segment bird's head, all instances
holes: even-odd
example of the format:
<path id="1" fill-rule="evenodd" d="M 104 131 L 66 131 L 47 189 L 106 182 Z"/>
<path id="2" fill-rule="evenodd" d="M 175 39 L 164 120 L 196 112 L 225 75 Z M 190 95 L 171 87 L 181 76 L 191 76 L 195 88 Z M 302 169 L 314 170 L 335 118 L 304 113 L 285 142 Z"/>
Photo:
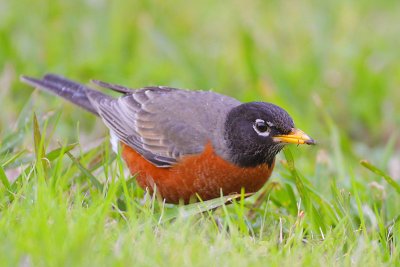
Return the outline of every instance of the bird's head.
<path id="1" fill-rule="evenodd" d="M 304 144 L 315 144 L 312 138 L 300 130 L 295 128 L 293 120 L 285 110 L 278 106 L 264 102 L 248 102 L 240 105 L 232 109 L 228 114 L 225 123 L 225 138 L 228 144 L 230 155 L 230 160 L 236 164 L 243 167 L 253 167 L 258 165 L 267 163 L 271 166 L 275 156 L 287 143 Z"/>

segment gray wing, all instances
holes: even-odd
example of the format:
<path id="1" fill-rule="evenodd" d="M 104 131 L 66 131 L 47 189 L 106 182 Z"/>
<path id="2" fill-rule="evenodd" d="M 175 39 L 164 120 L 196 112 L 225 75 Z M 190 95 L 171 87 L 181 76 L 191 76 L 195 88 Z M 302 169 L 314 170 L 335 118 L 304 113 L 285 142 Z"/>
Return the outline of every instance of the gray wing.
<path id="1" fill-rule="evenodd" d="M 132 91 L 127 88 L 99 82 L 95 82 L 99 85 L 121 91 L 126 94 L 118 98 L 103 97 L 97 93 L 87 92 L 88 97 L 102 119 L 113 134 L 117 136 L 119 140 L 131 147 L 149 161 L 160 167 L 167 167 L 174 163 L 183 156 L 203 153 L 206 142 L 211 142 L 215 151 L 223 156 L 225 152 L 224 135 L 224 125 L 226 116 L 231 108 L 240 104 L 236 99 L 216 93 L 204 91 L 191 91 L 165 87 L 148 87 Z"/>

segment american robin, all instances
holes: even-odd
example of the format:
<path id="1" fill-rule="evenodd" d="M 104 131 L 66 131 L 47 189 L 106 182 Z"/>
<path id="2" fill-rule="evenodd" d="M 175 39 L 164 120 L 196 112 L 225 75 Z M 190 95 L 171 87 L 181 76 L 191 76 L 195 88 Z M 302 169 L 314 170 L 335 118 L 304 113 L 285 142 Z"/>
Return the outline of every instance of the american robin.
<path id="1" fill-rule="evenodd" d="M 21 81 L 59 96 L 100 117 L 109 129 L 114 150 L 118 150 L 118 141 L 121 146 L 123 158 L 132 174 L 138 173 L 136 180 L 139 186 L 153 193 L 154 188 L 167 203 L 189 202 L 197 193 L 203 201 L 219 197 L 222 191 L 224 195 L 240 192 L 243 187 L 246 192 L 256 192 L 267 182 L 273 170 L 276 155 L 286 143 L 305 144 L 314 144 L 313 139 L 300 130 L 295 128 L 292 118 L 284 109 L 271 103 L 261 102 L 242 103 L 232 97 L 209 91 L 192 91 L 160 86 L 156 87 L 147 87 L 135 90 L 123 86 L 92 80 L 91 82 L 99 86 L 119 92 L 123 96 L 116 98 L 109 96 L 78 83 L 54 74 L 46 74 L 41 80 L 21 75 Z"/>

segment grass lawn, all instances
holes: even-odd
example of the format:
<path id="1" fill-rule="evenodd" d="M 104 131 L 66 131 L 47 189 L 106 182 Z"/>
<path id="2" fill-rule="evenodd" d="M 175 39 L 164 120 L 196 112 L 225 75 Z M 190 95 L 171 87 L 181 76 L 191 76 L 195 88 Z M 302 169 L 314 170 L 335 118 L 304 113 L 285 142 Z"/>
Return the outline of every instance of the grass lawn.
<path id="1" fill-rule="evenodd" d="M 399 265 L 400 257 L 400 15 L 400 2 L 394 0 L 380 1 L 311 0 L 265 1 L 182 1 L 36 0 L 0 1 L 0 266 L 257 266 L 372 266 Z M 19 82 L 19 75 L 41 76 L 47 72 L 53 72 L 84 83 L 93 78 L 136 88 L 152 85 L 165 85 L 182 88 L 211 90 L 232 96 L 242 101 L 266 101 L 280 105 L 290 113 L 297 126 L 318 141 L 317 147 L 291 146 L 279 154 L 273 176 L 260 192 L 246 199 L 241 195 L 183 206 L 165 204 L 150 196 L 144 199 L 144 191 L 139 188 L 120 157 L 111 152 L 107 130 L 99 119 L 61 100 Z"/>

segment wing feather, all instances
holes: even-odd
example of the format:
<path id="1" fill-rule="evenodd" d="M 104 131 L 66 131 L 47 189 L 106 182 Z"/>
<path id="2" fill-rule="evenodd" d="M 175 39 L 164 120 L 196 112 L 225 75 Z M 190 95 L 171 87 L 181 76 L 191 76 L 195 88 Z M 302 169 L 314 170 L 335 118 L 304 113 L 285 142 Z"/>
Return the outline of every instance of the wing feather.
<path id="1" fill-rule="evenodd" d="M 136 90 L 132 90 L 128 88 L 96 81 L 96 84 L 126 93 L 119 98 L 101 97 L 97 94 L 88 92 L 88 97 L 109 129 L 121 141 L 134 149 L 149 161 L 160 167 L 168 167 L 185 155 L 198 154 L 202 152 L 207 141 L 222 139 L 223 121 L 228 111 L 234 106 L 241 103 L 232 98 L 211 92 L 199 91 L 191 91 L 165 87 L 148 87 Z M 217 106 L 217 114 L 214 113 L 213 106 Z M 218 143 L 217 147 L 222 145 Z"/>

